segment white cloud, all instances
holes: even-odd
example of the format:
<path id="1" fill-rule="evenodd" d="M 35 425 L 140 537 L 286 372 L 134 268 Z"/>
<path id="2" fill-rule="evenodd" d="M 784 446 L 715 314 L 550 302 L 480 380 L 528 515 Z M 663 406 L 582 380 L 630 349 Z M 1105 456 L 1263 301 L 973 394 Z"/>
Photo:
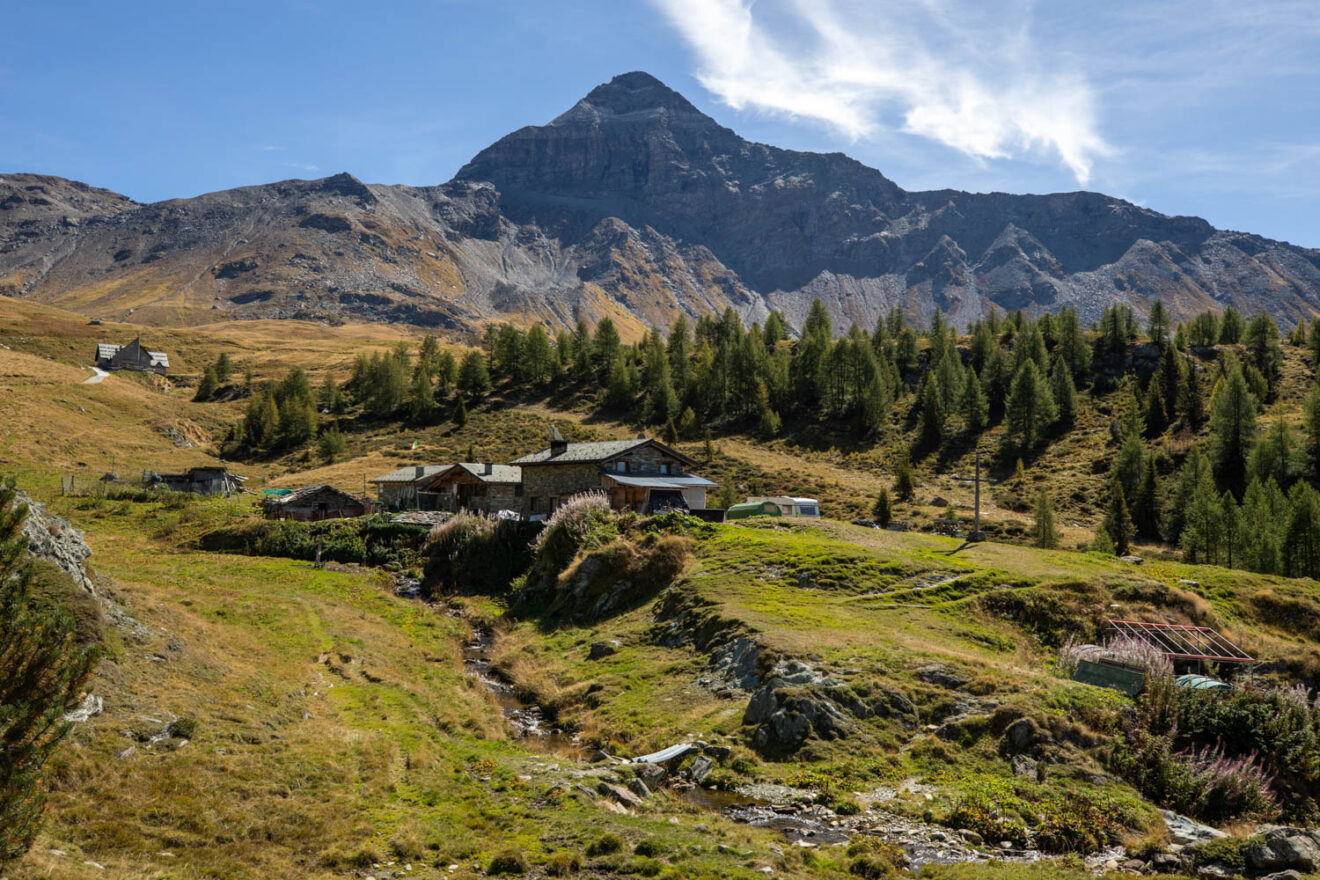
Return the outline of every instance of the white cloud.
<path id="1" fill-rule="evenodd" d="M 1031 39 L 1031 6 L 1019 3 L 990 10 L 952 0 L 866 2 L 862 0 L 653 0 L 697 54 L 701 84 L 734 109 L 751 108 L 826 122 L 854 140 L 875 137 L 891 127 L 936 141 L 981 161 L 1044 153 L 1057 157 L 1083 185 L 1090 179 L 1093 160 L 1113 152 L 1099 132 L 1093 90 L 1059 53 L 1052 56 Z"/>

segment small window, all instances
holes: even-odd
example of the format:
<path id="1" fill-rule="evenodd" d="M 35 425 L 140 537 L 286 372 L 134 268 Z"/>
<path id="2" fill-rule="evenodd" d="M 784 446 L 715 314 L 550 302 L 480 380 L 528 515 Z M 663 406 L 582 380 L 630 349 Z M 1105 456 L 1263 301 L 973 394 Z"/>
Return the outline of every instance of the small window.
<path id="1" fill-rule="evenodd" d="M 514 489 L 514 497 L 523 497 L 524 492 L 524 488 L 522 484 L 515 484 Z"/>
<path id="2" fill-rule="evenodd" d="M 670 474 L 670 465 L 666 463 L 661 463 L 659 467 L 659 472 L 662 474 Z"/>
<path id="3" fill-rule="evenodd" d="M 616 473 L 628 473 L 628 461 L 621 460 L 616 462 Z"/>

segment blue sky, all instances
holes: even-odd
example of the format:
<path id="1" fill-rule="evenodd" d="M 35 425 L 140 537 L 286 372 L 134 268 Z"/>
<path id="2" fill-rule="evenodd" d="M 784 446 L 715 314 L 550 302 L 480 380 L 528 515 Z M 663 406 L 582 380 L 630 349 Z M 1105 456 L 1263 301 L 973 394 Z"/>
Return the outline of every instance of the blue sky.
<path id="1" fill-rule="evenodd" d="M 1088 188 L 1117 195 L 1162 212 L 1201 215 L 1215 224 L 1320 248 L 1320 20 L 1313 0 L 1245 3 L 1220 0 L 1118 0 L 1108 3 L 937 0 L 563 0 L 431 0 L 210 2 L 44 2 L 7 7 L 0 44 L 0 171 L 30 171 L 73 177 L 147 201 L 293 177 L 318 177 L 345 170 L 369 182 L 425 184 L 444 182 L 475 152 L 518 126 L 549 121 L 598 83 L 626 70 L 647 69 L 747 138 L 796 149 L 847 152 L 910 189 L 1041 192 Z"/>

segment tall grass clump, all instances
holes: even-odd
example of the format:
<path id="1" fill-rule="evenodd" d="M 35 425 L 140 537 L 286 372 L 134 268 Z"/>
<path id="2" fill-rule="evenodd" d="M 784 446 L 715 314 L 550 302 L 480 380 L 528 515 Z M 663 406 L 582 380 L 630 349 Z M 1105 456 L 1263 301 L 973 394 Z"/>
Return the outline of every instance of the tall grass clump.
<path id="1" fill-rule="evenodd" d="M 571 563 L 580 550 L 603 546 L 619 536 L 618 517 L 611 509 L 604 493 L 594 492 L 573 496 L 560 506 L 547 521 L 544 529 L 534 542 L 533 551 L 537 575 L 551 585 Z"/>
<path id="2" fill-rule="evenodd" d="M 462 512 L 433 528 L 429 535 L 423 552 L 426 558 L 424 588 L 428 593 L 443 592 L 499 593 L 508 589 L 513 580 L 526 571 L 531 559 L 528 524 L 513 520 L 506 520 L 480 513 Z"/>

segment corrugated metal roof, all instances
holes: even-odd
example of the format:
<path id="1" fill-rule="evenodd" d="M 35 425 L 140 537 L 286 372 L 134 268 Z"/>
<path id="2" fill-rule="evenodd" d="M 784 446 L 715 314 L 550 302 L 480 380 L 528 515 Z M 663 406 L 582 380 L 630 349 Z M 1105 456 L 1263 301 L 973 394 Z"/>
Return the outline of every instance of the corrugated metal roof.
<path id="1" fill-rule="evenodd" d="M 645 488 L 675 489 L 705 487 L 713 487 L 719 485 L 704 478 L 693 475 L 674 476 L 668 475 L 645 475 L 631 474 L 627 475 L 607 472 L 605 476 L 617 483 L 624 485 Z"/>
<path id="2" fill-rule="evenodd" d="M 370 483 L 408 483 L 419 482 L 453 467 L 453 465 L 433 465 L 429 466 L 410 466 L 370 479 Z"/>
<path id="3" fill-rule="evenodd" d="M 652 442 L 646 439 L 623 440 L 575 443 L 568 443 L 565 451 L 552 457 L 550 447 L 514 460 L 513 465 L 573 463 L 592 463 L 604 460 Z"/>
<path id="4" fill-rule="evenodd" d="M 97 359 L 109 359 L 120 350 L 121 346 L 116 344 L 100 343 L 97 346 Z"/>

